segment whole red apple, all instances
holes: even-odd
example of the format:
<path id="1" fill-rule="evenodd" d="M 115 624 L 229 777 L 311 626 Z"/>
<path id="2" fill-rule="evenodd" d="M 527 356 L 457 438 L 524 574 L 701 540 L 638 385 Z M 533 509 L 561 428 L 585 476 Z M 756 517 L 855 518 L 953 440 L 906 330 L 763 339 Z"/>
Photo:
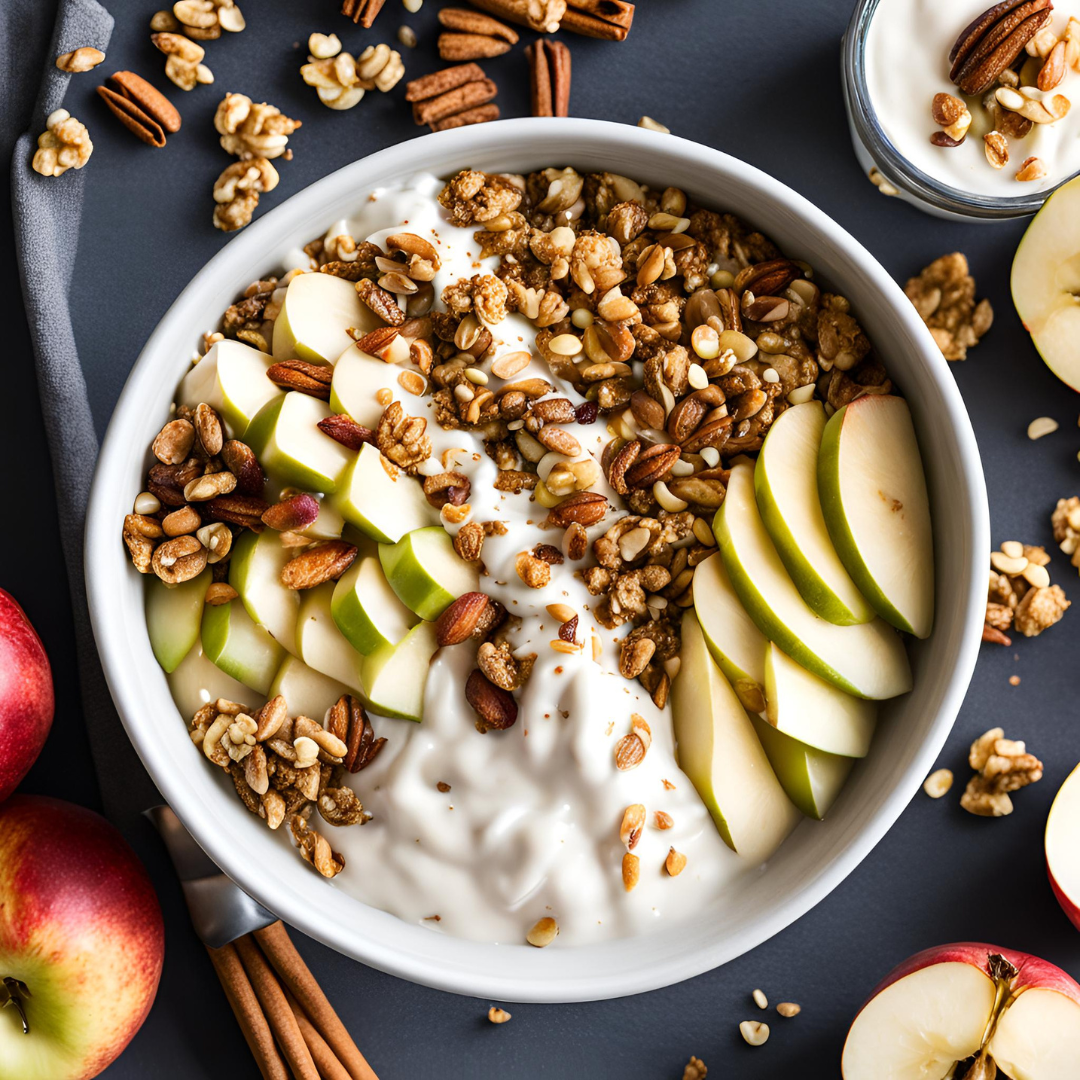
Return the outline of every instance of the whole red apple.
<path id="1" fill-rule="evenodd" d="M 50 665 L 43 645 L 23 610 L 10 594 L 0 588 L 0 803 L 9 796 L 35 761 L 49 733 L 54 713 L 54 694 Z"/>
<path id="2" fill-rule="evenodd" d="M 16 795 L 0 806 L 0 1002 L 8 1002 L 0 1011 L 0 1080 L 88 1080 L 101 1072 L 122 1052 L 144 1021 L 154 999 L 162 967 L 165 935 L 160 907 L 145 869 L 117 830 L 96 813 L 56 799 Z"/>

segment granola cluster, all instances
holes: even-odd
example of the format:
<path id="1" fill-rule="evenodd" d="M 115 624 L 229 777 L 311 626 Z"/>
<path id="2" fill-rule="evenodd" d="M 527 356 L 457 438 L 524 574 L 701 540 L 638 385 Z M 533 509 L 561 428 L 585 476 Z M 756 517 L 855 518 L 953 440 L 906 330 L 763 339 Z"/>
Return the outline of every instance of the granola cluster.
<path id="1" fill-rule="evenodd" d="M 1005 632 L 1013 627 L 1026 637 L 1037 636 L 1060 620 L 1071 604 L 1060 586 L 1051 584 L 1047 567 L 1050 557 L 1042 546 L 1022 545 L 1019 541 L 1005 541 L 999 551 L 992 552 L 983 640 L 1008 646 L 1012 642 Z"/>
<path id="2" fill-rule="evenodd" d="M 1013 813 L 1013 804 L 1009 793 L 1040 780 L 1043 774 L 1043 763 L 1027 751 L 1024 742 L 1006 739 L 1002 728 L 994 728 L 983 734 L 970 746 L 969 763 L 975 774 L 969 781 L 961 800 L 962 808 L 977 816 L 1000 817 Z"/>
<path id="3" fill-rule="evenodd" d="M 1069 556 L 1072 565 L 1080 570 L 1080 498 L 1074 496 L 1067 499 L 1059 499 L 1052 515 L 1051 522 L 1054 538 L 1063 553 Z"/>
<path id="4" fill-rule="evenodd" d="M 976 345 L 992 324 L 993 312 L 989 300 L 975 301 L 976 286 L 964 255 L 959 252 L 941 256 L 905 284 L 904 291 L 929 329 L 944 357 L 949 361 L 966 360 L 968 349 Z"/>

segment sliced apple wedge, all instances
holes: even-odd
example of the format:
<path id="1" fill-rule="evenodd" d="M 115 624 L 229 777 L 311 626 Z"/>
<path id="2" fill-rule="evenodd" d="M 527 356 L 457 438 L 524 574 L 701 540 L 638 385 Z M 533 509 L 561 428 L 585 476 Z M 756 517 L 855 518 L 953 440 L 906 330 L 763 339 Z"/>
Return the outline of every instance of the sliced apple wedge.
<path id="1" fill-rule="evenodd" d="M 238 535 L 233 545 L 229 563 L 229 583 L 238 592 L 240 600 L 253 620 L 264 627 L 279 644 L 292 653 L 296 651 L 296 625 L 299 603 L 298 591 L 284 587 L 281 580 L 281 571 L 291 554 L 281 545 L 280 534 L 269 529 L 260 534 L 246 530 Z"/>
<path id="2" fill-rule="evenodd" d="M 765 709 L 765 654 L 768 641 L 747 614 L 730 581 L 721 556 L 718 552 L 699 563 L 694 576 L 694 607 L 709 650 L 742 703 L 749 712 L 758 713 Z"/>
<path id="3" fill-rule="evenodd" d="M 353 283 L 329 274 L 315 272 L 297 275 L 288 285 L 283 305 L 274 325 L 272 349 L 274 359 L 278 361 L 295 358 L 314 363 L 333 363 L 354 341 L 347 332 L 352 327 L 364 334 L 383 324 L 373 311 L 359 300 Z"/>
<path id="4" fill-rule="evenodd" d="M 1053 892 L 1063 910 L 1075 927 L 1080 930 L 1080 766 L 1076 767 L 1065 780 L 1054 799 L 1048 818 L 1045 833 L 1045 850 L 1048 874 Z"/>
<path id="5" fill-rule="evenodd" d="M 786 409 L 771 426 L 757 460 L 754 475 L 757 504 L 763 521 L 783 564 L 807 605 L 819 616 L 840 626 L 870 622 L 876 616 L 842 564 L 830 538 L 819 501 L 817 471 L 819 448 L 826 421 L 823 403 L 811 401 Z"/>
<path id="6" fill-rule="evenodd" d="M 297 650 L 302 660 L 311 668 L 347 686 L 357 695 L 362 695 L 364 691 L 360 675 L 362 657 L 342 634 L 330 613 L 335 583 L 327 582 L 322 585 L 304 591 L 300 604 L 297 622 Z"/>
<path id="7" fill-rule="evenodd" d="M 318 516 L 312 524 L 299 530 L 302 534 L 315 539 L 340 539 L 346 524 L 343 517 L 331 500 L 327 497 L 319 500 L 319 511 Z"/>
<path id="8" fill-rule="evenodd" d="M 318 429 L 318 422 L 331 415 L 328 405 L 313 396 L 294 391 L 269 402 L 251 422 L 245 438 L 266 471 L 284 484 L 329 495 L 336 490 L 339 478 L 351 460 L 351 451 Z"/>
<path id="9" fill-rule="evenodd" d="M 1044 362 L 1057 377 L 1075 390 L 1080 390 L 1080 225 L 1080 180 L 1075 178 L 1054 191 L 1028 226 L 1015 254 L 1011 274 L 1011 291 L 1016 310 Z"/>
<path id="10" fill-rule="evenodd" d="M 727 845 L 754 865 L 766 861 L 798 822 L 798 812 L 779 784 L 745 710 L 710 655 L 695 613 L 687 610 L 682 619 L 681 667 L 671 689 L 672 714 L 679 765 L 694 785 Z"/>
<path id="11" fill-rule="evenodd" d="M 342 634 L 359 653 L 366 655 L 385 645 L 396 645 L 416 622 L 416 616 L 403 605 L 387 581 L 378 556 L 367 556 L 356 561 L 334 586 L 331 604 L 331 612 L 335 623 Z"/>
<path id="12" fill-rule="evenodd" d="M 387 390 L 396 398 L 403 397 L 398 377 L 404 369 L 360 351 L 354 346 L 341 355 L 335 366 L 331 386 L 330 409 L 335 414 L 346 413 L 358 423 L 374 431 L 386 406 L 376 399 L 380 391 Z M 405 360 L 409 356 L 406 349 Z"/>
<path id="13" fill-rule="evenodd" d="M 827 753 L 804 744 L 779 731 L 759 716 L 751 716 L 754 727 L 776 776 L 789 798 L 804 815 L 815 820 L 822 820 L 835 801 L 848 777 L 856 759 Z"/>
<path id="14" fill-rule="evenodd" d="M 877 708 L 874 702 L 852 696 L 801 667 L 772 642 L 768 644 L 765 660 L 766 716 L 770 724 L 780 732 L 819 751 L 854 758 L 864 757 L 867 753 L 874 733 Z"/>
<path id="15" fill-rule="evenodd" d="M 178 392 L 176 404 L 193 407 L 204 401 L 219 413 L 229 438 L 243 438 L 252 418 L 272 399 L 283 396 L 283 391 L 268 378 L 267 370 L 274 362 L 273 357 L 236 340 L 225 339 L 216 343 L 184 378 Z"/>
<path id="16" fill-rule="evenodd" d="M 398 644 L 382 646 L 364 660 L 362 674 L 370 710 L 380 715 L 421 722 L 423 718 L 424 695 L 430 662 L 438 648 L 434 626 L 428 622 L 421 622 L 411 629 Z"/>
<path id="17" fill-rule="evenodd" d="M 421 484 L 403 472 L 385 458 L 376 447 L 365 443 L 341 475 L 333 504 L 349 524 L 381 544 L 393 544 L 408 532 L 431 524 L 434 515 L 423 493 Z"/>
<path id="18" fill-rule="evenodd" d="M 182 718 L 188 723 L 202 706 L 220 697 L 245 704 L 253 710 L 263 702 L 251 689 L 225 673 L 206 656 L 200 642 L 198 640 L 177 667 L 166 676 L 171 695 Z"/>
<path id="19" fill-rule="evenodd" d="M 907 692 L 911 687 L 910 665 L 899 634 L 881 620 L 842 628 L 815 615 L 802 599 L 783 566 L 761 521 L 753 492 L 753 466 L 746 461 L 733 465 L 726 497 L 714 520 L 714 529 L 728 574 L 742 605 L 764 635 L 776 643 L 801 666 L 855 696 L 880 700 Z"/>
<path id="20" fill-rule="evenodd" d="M 170 588 L 154 576 L 147 580 L 146 613 L 147 630 L 155 657 L 165 672 L 169 673 L 175 670 L 198 639 L 207 588 L 211 582 L 211 572 L 208 568 L 195 578 Z"/>
<path id="21" fill-rule="evenodd" d="M 478 586 L 478 575 L 475 566 L 462 560 L 454 549 L 452 540 L 442 527 L 437 526 L 411 531 L 394 545 L 382 545 L 379 549 L 379 557 L 387 580 L 401 602 L 410 610 L 425 620 L 434 621 L 450 603 L 466 592 L 475 591 Z"/>
<path id="22" fill-rule="evenodd" d="M 343 695 L 351 693 L 348 687 L 314 670 L 295 657 L 286 655 L 274 676 L 266 696 L 271 697 L 281 694 L 287 701 L 290 716 L 304 715 L 321 722 L 325 719 L 326 713 Z"/>
<path id="23" fill-rule="evenodd" d="M 228 603 L 204 608 L 201 626 L 202 647 L 207 657 L 225 673 L 260 694 L 266 694 L 286 652 L 265 629 L 252 620 L 240 602 L 234 600 Z"/>
<path id="24" fill-rule="evenodd" d="M 882 618 L 898 628 L 923 639 L 931 633 L 934 604 L 934 555 L 928 495 L 921 459 L 908 404 L 896 396 L 869 395 L 856 399 L 836 412 L 825 427 L 818 459 L 818 482 L 825 521 L 838 554 L 860 590 Z"/>

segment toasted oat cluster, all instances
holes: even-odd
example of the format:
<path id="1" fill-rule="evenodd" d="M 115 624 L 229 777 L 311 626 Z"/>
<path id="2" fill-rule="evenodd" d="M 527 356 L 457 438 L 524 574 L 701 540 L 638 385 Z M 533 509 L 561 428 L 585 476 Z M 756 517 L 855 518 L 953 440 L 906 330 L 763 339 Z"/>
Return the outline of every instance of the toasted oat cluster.
<path id="1" fill-rule="evenodd" d="M 950 361 L 966 359 L 968 349 L 975 346 L 992 325 L 993 313 L 989 300 L 975 301 L 976 285 L 970 273 L 966 257 L 960 253 L 952 253 L 938 258 L 905 284 L 904 291 L 929 329 L 944 357 Z"/>
<path id="2" fill-rule="evenodd" d="M 1060 620 L 1071 604 L 1059 585 L 1051 585 L 1047 566 L 1051 559 L 1043 547 L 1023 544 L 1017 541 L 1006 541 L 999 550 L 992 553 L 986 613 L 983 640 L 1008 646 L 1012 642 L 1005 632 L 1013 627 L 1026 637 L 1037 636 Z"/>

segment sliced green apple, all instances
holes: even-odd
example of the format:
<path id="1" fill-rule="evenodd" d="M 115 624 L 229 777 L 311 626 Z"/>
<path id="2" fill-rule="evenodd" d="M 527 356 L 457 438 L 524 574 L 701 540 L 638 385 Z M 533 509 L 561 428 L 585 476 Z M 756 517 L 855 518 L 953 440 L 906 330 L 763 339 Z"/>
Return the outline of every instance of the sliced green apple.
<path id="1" fill-rule="evenodd" d="M 681 667 L 671 689 L 672 713 L 679 763 L 708 809 L 725 843 L 755 865 L 767 860 L 798 822 L 798 813 L 775 776 L 743 706 L 710 655 L 695 612 L 687 611 L 682 618 Z"/>
<path id="2" fill-rule="evenodd" d="M 335 583 L 327 582 L 322 585 L 305 591 L 300 603 L 297 624 L 297 648 L 303 661 L 311 668 L 347 686 L 358 695 L 364 694 L 360 674 L 362 657 L 342 634 L 331 615 L 331 604 Z"/>
<path id="3" fill-rule="evenodd" d="M 765 660 L 766 717 L 773 727 L 794 739 L 827 753 L 858 758 L 867 754 L 874 732 L 877 708 L 874 702 L 854 697 L 806 670 L 781 651 L 775 643 L 768 643 Z"/>
<path id="4" fill-rule="evenodd" d="M 855 759 L 827 753 L 800 742 L 779 731 L 756 715 L 752 720 L 762 746 L 780 783 L 795 806 L 806 816 L 818 820 L 823 819 L 835 800 L 851 771 Z"/>
<path id="5" fill-rule="evenodd" d="M 744 609 L 729 579 L 721 556 L 718 551 L 699 564 L 694 575 L 694 604 L 700 626 L 710 652 L 746 709 L 754 714 L 765 709 L 765 651 L 768 643 Z"/>
<path id="6" fill-rule="evenodd" d="M 387 581 L 378 556 L 367 556 L 356 561 L 334 586 L 331 611 L 335 624 L 354 649 L 366 656 L 384 645 L 396 645 L 416 622 L 416 616 L 402 604 Z"/>
<path id="7" fill-rule="evenodd" d="M 203 705 L 220 698 L 243 703 L 253 710 L 261 704 L 250 688 L 229 676 L 212 662 L 205 654 L 201 644 L 198 640 L 177 667 L 167 677 L 170 693 L 183 719 L 188 722 Z"/>
<path id="8" fill-rule="evenodd" d="M 286 656 L 274 676 L 267 693 L 267 698 L 281 694 L 287 702 L 290 716 L 303 715 L 322 722 L 327 712 L 342 696 L 350 693 L 350 688 L 311 668 L 296 657 Z"/>
<path id="9" fill-rule="evenodd" d="M 1080 390 L 1080 267 L 1080 178 L 1075 178 L 1054 191 L 1028 226 L 1014 256 L 1011 274 L 1011 291 L 1016 310 L 1042 359 L 1056 376 L 1075 390 Z"/>
<path id="10" fill-rule="evenodd" d="M 401 397 L 401 388 L 397 381 L 402 368 L 360 351 L 354 346 L 341 355 L 335 366 L 331 387 L 330 408 L 335 414 L 346 413 L 361 425 L 374 430 L 385 408 L 376 398 L 381 390 L 388 390 L 396 397 Z"/>
<path id="11" fill-rule="evenodd" d="M 463 594 L 478 589 L 478 575 L 475 566 L 462 560 L 454 549 L 452 539 L 440 526 L 412 530 L 395 544 L 379 546 L 379 557 L 388 582 L 402 603 L 411 611 L 428 621 L 434 621 L 448 605 Z"/>
<path id="12" fill-rule="evenodd" d="M 822 508 L 831 538 L 841 558 L 863 595 L 885 620 L 898 628 L 923 639 L 932 632 L 934 601 L 934 554 L 928 495 L 919 449 L 907 402 L 895 396 L 869 395 L 856 399 L 836 412 L 826 425 L 818 460 L 818 474 Z"/>
<path id="13" fill-rule="evenodd" d="M 235 600 L 225 604 L 215 606 L 205 605 L 201 626 L 202 647 L 207 657 L 225 673 L 260 694 L 266 694 L 284 655 L 284 650 L 264 628 L 252 620 L 240 602 Z"/>
<path id="14" fill-rule="evenodd" d="M 788 573 L 809 607 L 819 616 L 840 626 L 870 622 L 876 613 L 859 592 L 835 550 L 821 510 L 817 476 L 818 452 L 826 421 L 823 403 L 814 400 L 786 409 L 771 426 L 756 463 L 754 478 L 756 497 L 762 520 Z"/>
<path id="15" fill-rule="evenodd" d="M 888 698 L 907 692 L 911 687 L 910 665 L 900 636 L 880 618 L 865 624 L 840 627 L 816 616 L 804 602 L 785 569 L 763 525 L 754 497 L 753 466 L 748 462 L 738 462 L 732 468 L 726 497 L 714 520 L 714 529 L 729 577 L 744 608 L 764 635 L 803 667 L 855 696 L 877 699 Z"/>
<path id="16" fill-rule="evenodd" d="M 330 498 L 324 498 L 319 501 L 319 514 L 315 521 L 310 525 L 297 531 L 314 539 L 340 539 L 346 522 Z"/>
<path id="17" fill-rule="evenodd" d="M 255 415 L 272 399 L 283 396 L 283 391 L 268 378 L 267 370 L 274 361 L 273 357 L 236 340 L 225 339 L 216 343 L 184 378 L 178 392 L 176 404 L 193 407 L 204 401 L 218 412 L 230 438 L 242 438 Z"/>
<path id="18" fill-rule="evenodd" d="M 427 622 L 421 622 L 411 629 L 399 643 L 383 645 L 364 660 L 362 674 L 370 710 L 381 715 L 420 722 L 423 718 L 424 694 L 430 662 L 438 647 L 434 626 Z"/>
<path id="19" fill-rule="evenodd" d="M 253 620 L 266 628 L 273 638 L 291 653 L 296 651 L 296 626 L 299 603 L 298 591 L 286 588 L 281 581 L 281 571 L 291 555 L 280 542 L 280 534 L 269 529 L 258 535 L 248 529 L 239 534 L 234 542 L 229 562 L 229 583 L 238 592 L 241 602 Z"/>
<path id="20" fill-rule="evenodd" d="M 316 398 L 296 390 L 269 402 L 251 422 L 245 438 L 266 471 L 284 484 L 296 486 L 308 491 L 331 494 L 336 490 L 339 478 L 351 460 L 351 451 L 318 429 L 318 422 L 331 415 L 328 405 Z"/>
<path id="21" fill-rule="evenodd" d="M 365 443 L 341 475 L 333 504 L 347 522 L 381 544 L 395 543 L 405 534 L 430 524 L 434 515 L 423 493 L 421 484 L 385 459 L 376 447 Z"/>
<path id="22" fill-rule="evenodd" d="M 314 363 L 333 363 L 354 341 L 347 332 L 352 327 L 364 334 L 383 324 L 373 311 L 360 301 L 353 282 L 327 274 L 314 272 L 297 275 L 288 285 L 284 301 L 274 327 L 272 350 L 275 360 L 299 359 Z"/>
<path id="23" fill-rule="evenodd" d="M 195 578 L 170 588 L 154 576 L 147 580 L 146 619 L 148 633 L 155 658 L 167 674 L 174 671 L 191 649 L 198 638 L 207 588 L 211 582 L 211 571 L 207 569 Z"/>

